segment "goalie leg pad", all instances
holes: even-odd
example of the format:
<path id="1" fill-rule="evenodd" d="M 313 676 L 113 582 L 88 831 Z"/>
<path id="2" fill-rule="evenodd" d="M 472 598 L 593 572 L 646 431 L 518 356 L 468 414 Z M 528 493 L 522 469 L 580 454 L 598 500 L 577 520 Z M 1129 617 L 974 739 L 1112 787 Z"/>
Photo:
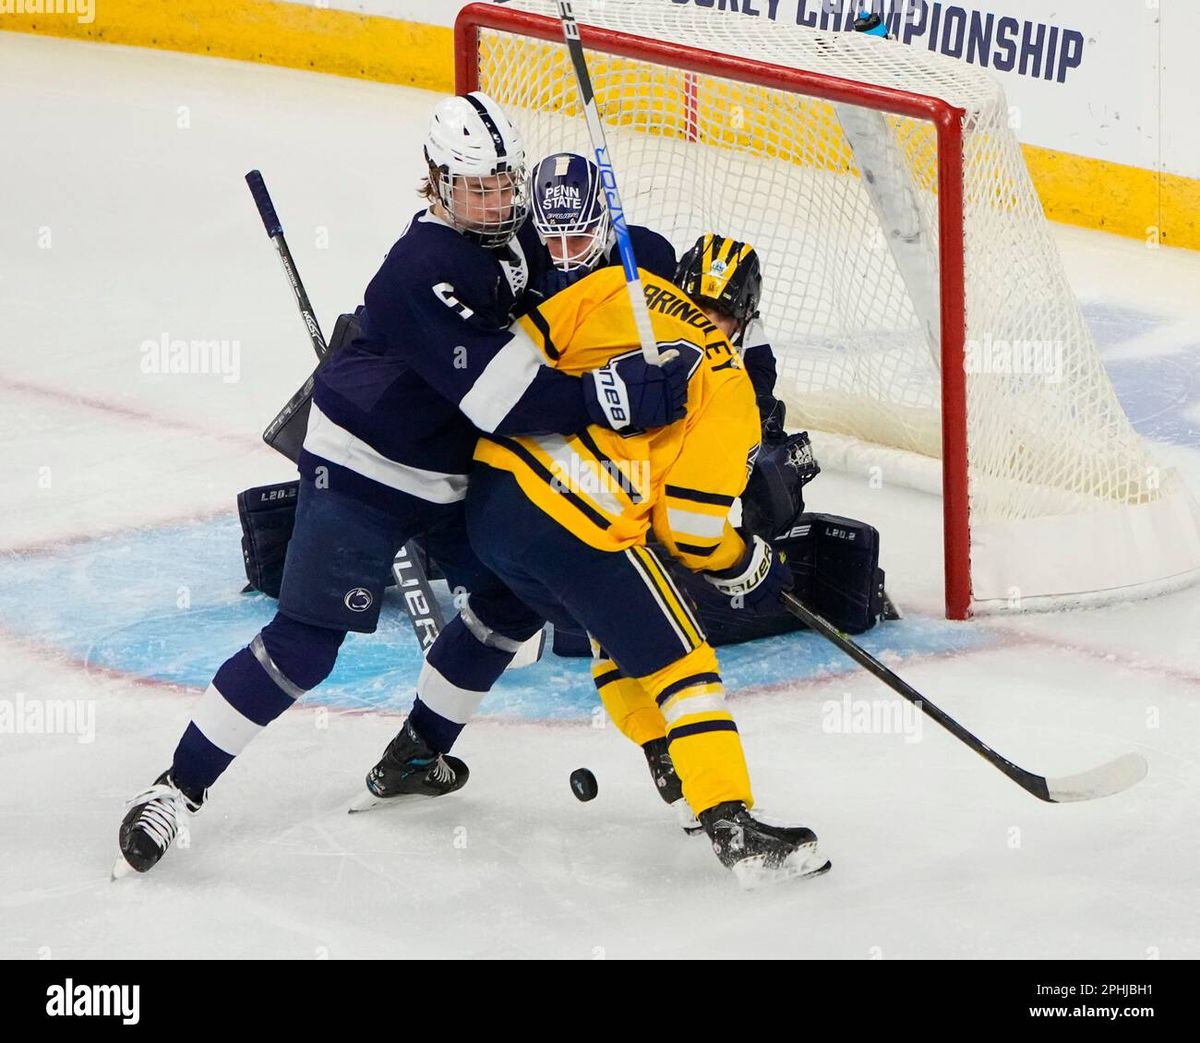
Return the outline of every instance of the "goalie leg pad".
<path id="1" fill-rule="evenodd" d="M 250 488 L 237 496 L 238 513 L 242 529 L 242 552 L 247 581 L 251 588 L 278 599 L 288 545 L 293 531 L 300 481 L 290 481 L 274 485 Z"/>
<path id="2" fill-rule="evenodd" d="M 776 553 L 784 555 L 793 575 L 793 594 L 839 629 L 856 635 L 872 628 L 883 613 L 883 570 L 878 568 L 879 533 L 867 523 L 834 515 L 810 513 L 797 516 L 790 528 L 771 542 Z M 740 643 L 804 629 L 803 624 L 780 604 L 777 610 L 754 615 L 730 609 L 730 601 L 694 574 L 674 562 L 671 573 L 695 603 L 711 644 L 718 646 Z"/>
<path id="3" fill-rule="evenodd" d="M 814 611 L 845 632 L 853 634 L 861 633 L 875 626 L 882 612 L 883 572 L 878 568 L 879 534 L 875 528 L 864 522 L 830 514 L 809 513 L 798 516 L 790 530 L 774 541 L 776 550 L 787 555 L 796 583 L 795 594 Z"/>

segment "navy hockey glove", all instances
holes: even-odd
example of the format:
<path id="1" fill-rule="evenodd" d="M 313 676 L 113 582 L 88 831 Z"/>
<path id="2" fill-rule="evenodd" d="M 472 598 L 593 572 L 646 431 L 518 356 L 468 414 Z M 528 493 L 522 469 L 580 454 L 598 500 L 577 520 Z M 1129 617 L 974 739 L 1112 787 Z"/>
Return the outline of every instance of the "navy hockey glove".
<path id="1" fill-rule="evenodd" d="M 821 472 L 814 457 L 807 432 L 799 432 L 773 444 L 764 441 L 742 496 L 742 528 L 745 532 L 773 539 L 790 528 L 794 520 L 804 509 L 803 488 Z"/>
<path id="2" fill-rule="evenodd" d="M 583 375 L 585 404 L 592 422 L 617 431 L 642 430 L 664 426 L 682 418 L 686 413 L 689 367 L 688 362 L 674 350 L 662 353 L 662 366 L 649 365 L 640 352 L 631 354 L 612 360 L 602 368 Z"/>
<path id="3" fill-rule="evenodd" d="M 726 570 L 702 573 L 704 577 L 731 601 L 731 608 L 753 614 L 777 611 L 780 594 L 792 588 L 793 577 L 784 556 L 775 554 L 771 546 L 759 536 L 753 536 L 748 543 L 746 554 L 738 564 Z"/>

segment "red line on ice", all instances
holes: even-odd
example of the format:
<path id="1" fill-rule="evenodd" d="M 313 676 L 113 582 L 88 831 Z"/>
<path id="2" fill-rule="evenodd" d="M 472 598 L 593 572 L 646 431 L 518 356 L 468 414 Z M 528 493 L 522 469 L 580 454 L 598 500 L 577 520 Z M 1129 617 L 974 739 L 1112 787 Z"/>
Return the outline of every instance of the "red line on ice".
<path id="1" fill-rule="evenodd" d="M 84 395 L 26 381 L 0 376 L 0 389 L 48 398 L 63 404 L 86 408 L 122 417 L 127 420 L 181 431 L 232 444 L 242 449 L 263 447 L 264 443 L 259 439 L 242 434 L 221 431 L 172 417 L 161 416 L 120 403 Z"/>

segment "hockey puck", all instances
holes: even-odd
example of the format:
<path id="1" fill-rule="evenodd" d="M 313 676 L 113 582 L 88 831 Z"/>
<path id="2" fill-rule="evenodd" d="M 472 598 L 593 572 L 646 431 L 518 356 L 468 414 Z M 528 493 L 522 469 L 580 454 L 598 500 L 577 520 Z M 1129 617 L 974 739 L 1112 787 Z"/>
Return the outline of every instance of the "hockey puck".
<path id="1" fill-rule="evenodd" d="M 598 793 L 598 785 L 594 774 L 586 768 L 578 768 L 570 774 L 570 784 L 572 792 L 579 801 L 585 802 L 594 799 Z"/>

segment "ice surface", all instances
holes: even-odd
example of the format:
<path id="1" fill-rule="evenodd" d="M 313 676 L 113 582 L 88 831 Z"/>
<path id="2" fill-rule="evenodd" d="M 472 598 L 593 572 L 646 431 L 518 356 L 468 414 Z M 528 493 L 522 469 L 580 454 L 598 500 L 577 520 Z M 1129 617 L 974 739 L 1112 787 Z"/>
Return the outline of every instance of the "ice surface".
<path id="1" fill-rule="evenodd" d="M 939 502 L 826 474 L 809 488 L 812 508 L 867 518 L 881 528 L 889 586 L 909 617 L 863 642 L 929 697 L 1013 761 L 1044 775 L 1072 775 L 1132 750 L 1148 757 L 1150 777 L 1119 797 L 1068 806 L 1041 805 L 930 723 L 903 716 L 892 694 L 810 634 L 731 649 L 721 656 L 762 809 L 813 826 L 835 868 L 826 877 L 744 895 L 701 840 L 686 839 L 649 786 L 641 754 L 602 721 L 582 663 L 553 659 L 507 677 L 455 749 L 472 766 L 471 784 L 449 799 L 351 817 L 344 810 L 408 706 L 419 660 L 405 624 L 391 611 L 378 636 L 351 640 L 330 683 L 271 726 L 228 771 L 182 847 L 147 877 L 108 883 L 122 803 L 166 767 L 198 688 L 272 613 L 264 598 L 244 595 L 232 497 L 243 487 L 288 478 L 288 465 L 259 442 L 260 430 L 312 367 L 310 348 L 241 176 L 262 169 L 324 329 L 352 306 L 416 205 L 420 141 L 433 95 L 421 91 L 185 56 L 0 33 L 0 124 L 6 128 L 0 211 L 0 439 L 6 458 L 0 542 L 0 758 L 0 957 L 246 956 L 293 957 L 441 956 L 1200 957 L 1200 760 L 1200 590 L 1102 610 L 949 624 L 940 619 Z M 1057 237 L 1120 394 L 1140 432 L 1200 490 L 1200 256 L 1063 228 Z M 146 374 L 142 345 L 168 338 L 238 341 L 237 374 Z M 57 732 L 34 731 L 17 709 L 58 704 L 73 714 Z M 599 798 L 582 805 L 569 794 L 568 773 L 585 764 L 598 775 Z M 858 711 L 876 715 L 867 733 L 855 729 Z"/>

